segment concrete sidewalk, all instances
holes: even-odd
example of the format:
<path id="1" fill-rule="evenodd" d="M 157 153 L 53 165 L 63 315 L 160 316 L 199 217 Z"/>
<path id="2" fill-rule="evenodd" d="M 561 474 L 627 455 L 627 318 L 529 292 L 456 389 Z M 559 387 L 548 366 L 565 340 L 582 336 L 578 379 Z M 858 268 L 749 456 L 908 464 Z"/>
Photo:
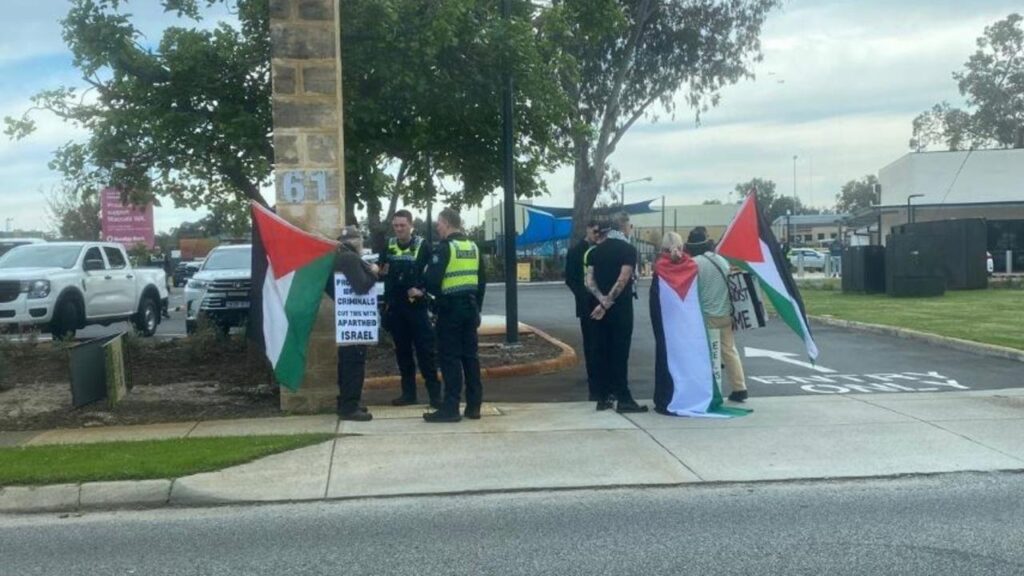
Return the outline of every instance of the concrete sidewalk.
<path id="1" fill-rule="evenodd" d="M 32 488 L 12 487 L 0 490 L 0 512 L 172 505 L 179 506 L 518 490 L 671 485 L 714 482 L 745 482 L 862 477 L 971 471 L 1024 470 L 1024 389 L 979 392 L 755 398 L 747 404 L 756 411 L 747 417 L 729 420 L 671 418 L 651 413 L 626 417 L 612 412 L 595 412 L 591 403 L 489 405 L 482 420 L 434 426 L 421 421 L 418 408 L 376 408 L 373 423 L 338 422 L 331 416 L 297 417 L 48 432 L 20 439 L 19 444 L 184 437 L 314 432 L 337 432 L 334 440 L 216 472 L 169 480 L 83 484 Z"/>

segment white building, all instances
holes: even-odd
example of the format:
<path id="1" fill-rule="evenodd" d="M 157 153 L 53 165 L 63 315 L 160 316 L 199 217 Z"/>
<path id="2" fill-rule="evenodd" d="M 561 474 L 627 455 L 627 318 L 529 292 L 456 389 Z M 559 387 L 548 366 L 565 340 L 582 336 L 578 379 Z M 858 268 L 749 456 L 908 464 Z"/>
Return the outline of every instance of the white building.
<path id="1" fill-rule="evenodd" d="M 894 226 L 908 222 L 910 218 L 918 222 L 952 219 L 983 218 L 987 220 L 988 234 L 988 249 L 994 256 L 997 271 L 1005 271 L 1007 250 L 1013 252 L 1014 270 L 1024 270 L 1024 149 L 927 152 L 909 153 L 881 169 L 878 175 L 880 187 L 880 205 L 870 214 L 862 214 L 861 225 L 872 219 L 877 220 L 872 228 L 877 242 L 877 229 L 881 230 L 881 244 Z"/>

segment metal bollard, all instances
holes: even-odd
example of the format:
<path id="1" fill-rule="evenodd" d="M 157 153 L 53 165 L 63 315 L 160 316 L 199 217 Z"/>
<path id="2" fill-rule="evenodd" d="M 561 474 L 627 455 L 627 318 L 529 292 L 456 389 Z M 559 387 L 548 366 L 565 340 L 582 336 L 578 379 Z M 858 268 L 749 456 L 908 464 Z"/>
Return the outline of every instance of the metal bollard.
<path id="1" fill-rule="evenodd" d="M 1006 250 L 1006 275 L 1012 274 L 1013 270 L 1012 250 Z"/>

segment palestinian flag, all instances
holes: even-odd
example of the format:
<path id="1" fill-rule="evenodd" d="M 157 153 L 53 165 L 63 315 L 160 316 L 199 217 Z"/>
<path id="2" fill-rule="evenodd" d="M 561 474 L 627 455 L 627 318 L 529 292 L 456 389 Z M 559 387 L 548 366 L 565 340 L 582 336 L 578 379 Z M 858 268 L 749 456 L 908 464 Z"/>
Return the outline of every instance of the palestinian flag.
<path id="1" fill-rule="evenodd" d="M 680 416 L 718 418 L 724 418 L 747 415 L 750 410 L 724 406 L 720 387 L 713 364 L 712 346 L 704 321 L 699 298 L 698 265 L 688 256 L 676 263 L 663 254 L 655 264 L 650 297 L 651 317 L 656 343 L 655 387 L 654 404 L 659 412 Z"/>
<path id="2" fill-rule="evenodd" d="M 718 245 L 717 252 L 739 267 L 753 274 L 783 321 L 804 341 L 808 355 L 812 360 L 817 359 L 819 352 L 811 334 L 802 299 L 791 274 L 790 269 L 772 230 L 758 204 L 756 191 L 752 191 L 749 195 Z"/>
<path id="3" fill-rule="evenodd" d="M 250 333 L 255 338 L 262 338 L 262 344 L 279 383 L 293 391 L 298 389 L 304 377 L 308 341 L 328 279 L 333 272 L 336 244 L 308 233 L 287 222 L 266 208 L 254 202 L 252 206 L 253 223 L 252 318 L 250 324 Z"/>

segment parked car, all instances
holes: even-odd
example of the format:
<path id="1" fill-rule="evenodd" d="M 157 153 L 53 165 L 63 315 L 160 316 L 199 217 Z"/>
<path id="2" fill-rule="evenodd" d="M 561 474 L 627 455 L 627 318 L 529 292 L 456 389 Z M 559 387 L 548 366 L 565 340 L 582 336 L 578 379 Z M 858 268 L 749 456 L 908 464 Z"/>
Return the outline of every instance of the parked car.
<path id="1" fill-rule="evenodd" d="M 181 262 L 176 266 L 173 272 L 173 283 L 174 287 L 185 286 L 190 278 L 202 267 L 203 260 L 196 260 L 198 261 Z"/>
<path id="2" fill-rule="evenodd" d="M 17 246 L 42 243 L 46 242 L 44 240 L 36 238 L 2 238 L 0 241 L 0 256 L 2 256 Z"/>
<path id="3" fill-rule="evenodd" d="M 152 336 L 156 331 L 167 303 L 166 273 L 162 270 L 132 268 L 123 245 L 112 243 L 80 242 L 30 244 L 16 247 L 0 258 L 0 325 L 38 325 L 58 339 L 71 338 L 78 329 L 94 324 L 107 325 L 121 321 L 131 321 L 141 336 Z"/>
<path id="4" fill-rule="evenodd" d="M 794 269 L 798 269 L 801 257 L 803 261 L 803 266 L 805 270 L 816 269 L 824 270 L 827 256 L 825 254 L 809 248 L 791 248 L 788 258 Z"/>
<path id="5" fill-rule="evenodd" d="M 185 291 L 186 323 L 186 333 L 193 334 L 202 320 L 206 319 L 225 333 L 232 327 L 244 325 L 248 317 L 250 301 L 252 245 L 231 245 L 216 248 L 208 254 L 202 266 L 188 282 Z"/>

